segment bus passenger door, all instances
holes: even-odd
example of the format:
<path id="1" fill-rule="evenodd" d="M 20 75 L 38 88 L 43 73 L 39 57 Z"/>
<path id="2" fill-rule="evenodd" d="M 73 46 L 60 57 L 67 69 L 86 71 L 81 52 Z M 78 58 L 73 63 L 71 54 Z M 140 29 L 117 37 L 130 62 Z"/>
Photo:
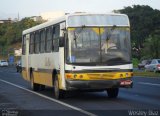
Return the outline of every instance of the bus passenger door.
<path id="1" fill-rule="evenodd" d="M 64 89 L 66 89 L 65 78 L 65 71 L 64 58 L 64 46 L 59 46 L 59 60 L 60 72 L 60 76 L 59 81 L 60 89 L 66 90 Z M 60 24 L 60 38 L 63 38 L 64 40 L 64 33 L 63 29 L 65 28 L 65 22 L 64 22 Z"/>
<path id="2" fill-rule="evenodd" d="M 25 56 L 26 62 L 26 68 L 27 76 L 26 80 L 28 80 L 29 82 L 30 78 L 30 74 L 29 63 L 29 45 L 30 35 L 28 33 L 26 36 L 26 58 Z"/>

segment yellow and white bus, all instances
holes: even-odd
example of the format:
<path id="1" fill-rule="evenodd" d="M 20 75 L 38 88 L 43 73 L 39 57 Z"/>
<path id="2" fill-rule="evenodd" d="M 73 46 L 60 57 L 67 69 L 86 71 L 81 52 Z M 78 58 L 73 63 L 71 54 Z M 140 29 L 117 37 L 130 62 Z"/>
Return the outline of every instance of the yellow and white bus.
<path id="1" fill-rule="evenodd" d="M 130 26 L 128 16 L 121 14 L 100 14 L 78 13 L 66 15 L 56 20 L 50 21 L 31 28 L 23 31 L 22 46 L 22 74 L 24 79 L 30 81 L 32 89 L 36 91 L 40 89 L 44 89 L 46 85 L 47 86 L 54 87 L 55 98 L 59 99 L 63 97 L 67 91 L 74 90 L 106 90 L 109 97 L 114 98 L 118 96 L 119 88 L 122 87 L 128 88 L 132 87 L 132 78 L 131 80 L 133 74 L 132 70 L 133 68 L 131 60 L 131 53 L 130 30 Z"/>

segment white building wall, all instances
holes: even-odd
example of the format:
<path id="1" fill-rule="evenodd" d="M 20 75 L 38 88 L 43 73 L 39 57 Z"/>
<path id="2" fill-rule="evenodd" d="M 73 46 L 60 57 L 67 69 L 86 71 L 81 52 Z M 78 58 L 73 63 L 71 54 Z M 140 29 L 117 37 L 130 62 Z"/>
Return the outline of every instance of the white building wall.
<path id="1" fill-rule="evenodd" d="M 43 20 L 49 21 L 63 16 L 65 15 L 65 12 L 61 11 L 55 11 L 53 12 L 45 12 L 40 14 L 40 16 L 41 16 Z"/>

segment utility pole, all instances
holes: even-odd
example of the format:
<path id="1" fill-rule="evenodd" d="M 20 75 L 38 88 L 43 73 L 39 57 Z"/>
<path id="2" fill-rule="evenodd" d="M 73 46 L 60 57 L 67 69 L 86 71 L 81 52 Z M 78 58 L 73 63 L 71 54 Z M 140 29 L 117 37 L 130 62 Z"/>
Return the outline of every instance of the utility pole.
<path id="1" fill-rule="evenodd" d="M 19 22 L 19 11 L 18 13 L 18 17 L 17 18 Z"/>

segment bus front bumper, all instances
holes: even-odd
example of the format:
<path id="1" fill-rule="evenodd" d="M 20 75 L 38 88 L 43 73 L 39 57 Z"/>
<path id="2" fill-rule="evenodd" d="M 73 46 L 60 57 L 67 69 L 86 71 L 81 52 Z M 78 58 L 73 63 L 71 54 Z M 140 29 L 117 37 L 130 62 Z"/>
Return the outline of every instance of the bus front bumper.
<path id="1" fill-rule="evenodd" d="M 75 89 L 81 90 L 96 89 L 100 89 L 104 90 L 102 89 L 113 88 L 121 88 L 119 87 L 128 88 L 132 88 L 133 84 L 133 80 L 132 82 L 131 78 L 127 78 L 123 79 L 109 80 L 86 80 L 88 81 L 84 80 L 66 80 L 67 89 L 70 90 L 77 90 Z"/>

